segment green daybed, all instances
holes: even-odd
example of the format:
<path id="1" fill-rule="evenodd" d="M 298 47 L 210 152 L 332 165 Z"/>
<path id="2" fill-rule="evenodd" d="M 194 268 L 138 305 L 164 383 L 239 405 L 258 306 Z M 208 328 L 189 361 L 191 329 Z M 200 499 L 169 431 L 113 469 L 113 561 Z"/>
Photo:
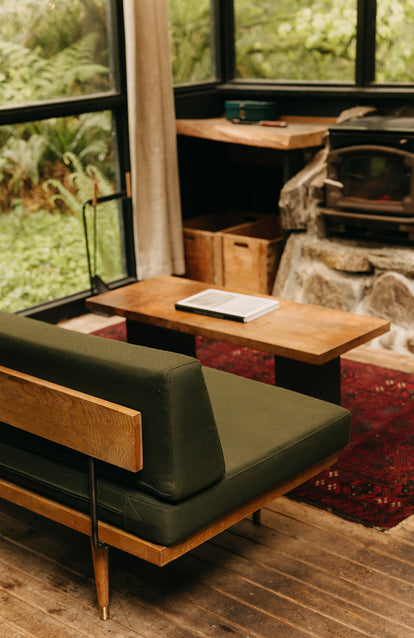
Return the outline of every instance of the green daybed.
<path id="1" fill-rule="evenodd" d="M 347 444 L 350 431 L 350 413 L 341 407 L 276 387 L 201 366 L 198 360 L 187 356 L 78 333 L 32 319 L 0 312 L 0 406 L 0 496 L 62 522 L 93 536 L 93 555 L 101 615 L 106 618 L 108 604 L 107 545 L 113 545 L 161 565 L 183 553 L 304 480 L 335 460 L 335 454 Z M 74 450 L 60 444 L 60 429 L 68 428 L 82 437 L 82 412 L 66 410 L 60 419 L 54 398 L 51 411 L 46 400 L 44 418 L 32 419 L 32 411 L 37 412 L 38 399 L 26 410 L 39 379 L 54 385 L 47 392 L 72 390 L 127 409 L 134 415 L 140 413 L 142 421 L 142 434 L 135 432 L 136 456 L 142 455 L 142 466 L 138 463 L 133 471 L 99 459 L 91 466 L 90 459 L 95 453 L 81 453 L 89 443 L 86 439 Z M 108 442 L 107 447 L 117 447 L 117 439 L 110 440 L 97 421 L 94 432 Z M 24 404 L 15 420 L 15 403 L 18 394 Z M 92 533 L 89 528 L 91 502 L 96 496 L 96 507 L 92 502 Z M 70 523 L 77 512 L 79 516 L 79 526 Z M 46 435 L 43 426 L 50 418 L 51 424 Z M 92 470 L 97 483 L 91 486 L 90 475 Z M 84 439 L 93 438 L 86 426 Z M 89 427 L 89 418 L 85 413 L 85 423 Z"/>

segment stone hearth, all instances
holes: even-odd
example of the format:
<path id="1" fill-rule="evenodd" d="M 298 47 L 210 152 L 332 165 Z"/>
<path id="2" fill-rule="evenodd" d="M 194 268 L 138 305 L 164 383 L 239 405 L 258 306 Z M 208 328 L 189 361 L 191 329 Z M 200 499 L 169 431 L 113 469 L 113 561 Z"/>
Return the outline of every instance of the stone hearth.
<path id="1" fill-rule="evenodd" d="M 414 247 L 386 245 L 367 241 L 327 237 L 322 214 L 324 202 L 324 180 L 326 176 L 326 156 L 329 149 L 322 149 L 306 167 L 286 184 L 281 192 L 279 204 L 283 228 L 289 233 L 274 285 L 273 294 L 282 298 L 329 307 L 351 312 L 381 317 L 391 320 L 391 331 L 370 343 L 374 346 L 402 353 L 414 353 Z"/>

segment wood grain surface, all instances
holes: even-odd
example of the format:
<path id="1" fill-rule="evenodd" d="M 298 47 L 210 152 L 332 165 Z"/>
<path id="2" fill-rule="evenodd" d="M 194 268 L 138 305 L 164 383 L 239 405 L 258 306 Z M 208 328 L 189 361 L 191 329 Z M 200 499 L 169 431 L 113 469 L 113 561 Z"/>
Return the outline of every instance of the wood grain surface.
<path id="1" fill-rule="evenodd" d="M 279 118 L 287 123 L 286 128 L 268 127 L 257 124 L 242 125 L 233 123 L 225 118 L 189 119 L 178 119 L 176 123 L 177 134 L 192 137 L 196 137 L 210 140 L 278 150 L 288 150 L 308 148 L 321 146 L 329 127 L 335 120 L 331 118 L 283 117 Z"/>
<path id="2" fill-rule="evenodd" d="M 248 518 L 189 554 L 161 569 L 122 552 L 111 552 L 111 616 L 105 623 L 98 620 L 88 537 L 0 501 L 0 638 L 86 637 L 143 638 L 225 638 L 230 635 L 234 638 L 411 638 L 414 634 L 414 545 L 413 541 L 414 521 L 410 519 L 386 533 L 343 520 L 329 513 L 282 497 L 262 511 L 262 525 L 254 525 Z"/>
<path id="3" fill-rule="evenodd" d="M 178 300 L 214 286 L 174 276 L 160 276 L 89 298 L 86 303 L 88 310 L 118 315 L 134 321 L 248 347 L 290 359 L 320 365 L 390 330 L 390 322 L 383 319 L 354 314 L 318 306 L 279 299 L 280 308 L 246 324 L 175 310 L 174 305 Z M 234 292 L 246 292 L 241 289 Z"/>
<path id="4" fill-rule="evenodd" d="M 134 472 L 142 468 L 141 417 L 139 412 L 41 379 L 0 366 L 0 420 L 13 426 L 104 461 Z"/>

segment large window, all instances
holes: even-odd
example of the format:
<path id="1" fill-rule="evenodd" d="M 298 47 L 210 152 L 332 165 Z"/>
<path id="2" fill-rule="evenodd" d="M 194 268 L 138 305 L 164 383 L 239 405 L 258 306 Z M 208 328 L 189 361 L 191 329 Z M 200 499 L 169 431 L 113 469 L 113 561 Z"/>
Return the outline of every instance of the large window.
<path id="1" fill-rule="evenodd" d="M 207 67 L 212 59 L 215 63 L 215 70 L 210 74 L 217 77 L 217 86 L 227 94 L 231 91 L 254 91 L 259 84 L 262 93 L 279 89 L 285 92 L 290 88 L 310 86 L 314 92 L 320 89 L 348 96 L 350 91 L 372 89 L 379 95 L 388 92 L 388 98 L 401 86 L 401 91 L 414 84 L 414 0 L 285 0 L 206 0 L 196 3 L 185 0 L 169 0 L 175 83 L 195 82 L 209 78 Z M 211 23 L 211 38 L 208 30 Z M 199 75 L 201 67 L 205 71 Z"/>
<path id="2" fill-rule="evenodd" d="M 413 0 L 345 0 L 338 2 L 331 0 L 292 0 L 255 3 L 250 0 L 234 0 L 236 68 L 234 77 L 249 79 L 289 80 L 310 82 L 361 83 L 379 83 L 410 82 L 414 81 L 414 4 Z M 366 77 L 357 71 L 358 67 L 371 68 L 371 73 Z"/>
<path id="3" fill-rule="evenodd" d="M 87 253 L 91 257 L 93 272 L 108 284 L 120 281 L 128 275 L 129 261 L 125 251 L 125 214 L 117 200 L 98 205 L 94 216 L 92 207 L 85 203 L 95 196 L 107 196 L 120 190 L 124 184 L 122 176 L 127 166 L 126 134 L 126 95 L 117 58 L 122 40 L 122 0 L 60 0 L 56 2 L 41 0 L 2 0 L 0 12 L 0 309 L 14 312 L 88 293 L 90 285 Z M 84 235 L 84 218 L 91 244 L 87 246 Z"/>

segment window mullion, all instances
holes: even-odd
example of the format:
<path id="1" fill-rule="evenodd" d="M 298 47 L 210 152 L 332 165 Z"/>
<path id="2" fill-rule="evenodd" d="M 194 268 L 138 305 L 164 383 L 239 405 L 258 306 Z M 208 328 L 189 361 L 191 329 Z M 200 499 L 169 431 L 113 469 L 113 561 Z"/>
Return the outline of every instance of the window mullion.
<path id="1" fill-rule="evenodd" d="M 377 4 L 376 0 L 358 0 L 357 44 L 356 63 L 356 85 L 362 87 L 367 86 L 375 82 L 375 61 L 376 39 L 376 18 Z"/>
<path id="2" fill-rule="evenodd" d="M 20 106 L 10 106 L 0 107 L 0 117 L 1 125 L 41 120 L 44 119 L 77 115 L 84 113 L 98 111 L 110 110 L 121 107 L 126 105 L 126 95 L 119 93 L 109 93 L 93 96 L 95 95 L 78 98 L 66 98 Z"/>
<path id="3" fill-rule="evenodd" d="M 230 81 L 234 78 L 235 70 L 235 39 L 234 16 L 234 0 L 211 0 L 215 23 L 215 27 L 214 31 L 216 40 L 216 59 L 217 77 L 223 83 Z"/>

